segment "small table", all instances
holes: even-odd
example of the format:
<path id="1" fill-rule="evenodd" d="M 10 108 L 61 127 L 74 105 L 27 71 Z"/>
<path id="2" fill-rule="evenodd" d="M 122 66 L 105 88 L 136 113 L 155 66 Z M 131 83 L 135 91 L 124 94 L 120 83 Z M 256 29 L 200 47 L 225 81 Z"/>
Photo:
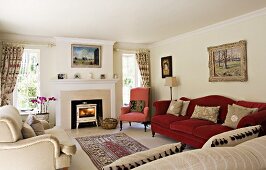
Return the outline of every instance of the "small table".
<path id="1" fill-rule="evenodd" d="M 35 113 L 36 118 L 39 120 L 44 120 L 48 122 L 49 124 L 49 113 Z"/>

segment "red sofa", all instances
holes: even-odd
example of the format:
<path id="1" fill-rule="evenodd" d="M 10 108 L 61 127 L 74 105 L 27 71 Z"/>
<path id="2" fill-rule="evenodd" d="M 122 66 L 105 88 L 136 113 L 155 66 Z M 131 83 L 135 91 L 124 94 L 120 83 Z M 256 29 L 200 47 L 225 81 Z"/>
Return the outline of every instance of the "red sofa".
<path id="1" fill-rule="evenodd" d="M 175 116 L 171 114 L 166 114 L 166 113 L 171 101 L 157 101 L 152 104 L 155 108 L 155 112 L 151 120 L 151 124 L 152 136 L 154 137 L 155 133 L 158 133 L 164 135 L 181 142 L 189 145 L 195 148 L 201 148 L 208 139 L 213 136 L 220 133 L 227 131 L 232 130 L 232 128 L 221 125 L 225 120 L 227 112 L 227 106 L 235 103 L 235 104 L 246 107 L 253 108 L 259 108 L 258 112 L 250 114 L 241 119 L 237 127 L 238 128 L 247 126 L 260 124 L 262 125 L 262 129 L 266 129 L 266 103 L 262 103 L 245 101 L 236 101 L 232 99 L 223 96 L 215 95 L 209 95 L 211 96 L 200 97 L 202 98 L 191 99 L 184 97 L 179 99 L 186 101 L 190 101 L 186 114 L 186 116 Z M 196 105 L 203 106 L 220 106 L 219 114 L 218 119 L 218 123 L 214 123 L 210 121 L 206 120 L 194 119 L 190 118 L 193 112 Z"/>

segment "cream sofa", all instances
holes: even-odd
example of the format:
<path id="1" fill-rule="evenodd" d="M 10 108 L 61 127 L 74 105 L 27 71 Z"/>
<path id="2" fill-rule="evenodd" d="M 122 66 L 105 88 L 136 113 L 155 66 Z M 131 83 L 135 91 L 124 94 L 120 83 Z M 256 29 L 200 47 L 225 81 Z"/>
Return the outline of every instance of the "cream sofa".
<path id="1" fill-rule="evenodd" d="M 135 170 L 185 170 L 189 169 L 198 170 L 226 170 L 224 169 L 233 170 L 266 170 L 266 136 L 262 136 L 245 142 L 233 147 L 217 147 L 198 149 L 177 154 L 173 155 L 157 160 L 135 168 Z"/>
<path id="2" fill-rule="evenodd" d="M 40 136 L 32 137 L 27 139 L 23 139 L 22 130 L 23 123 L 20 115 L 18 111 L 14 106 L 6 106 L 0 107 L 0 169 L 17 170 L 45 170 L 60 169 L 62 168 L 67 169 L 70 165 L 72 155 L 74 155 L 76 151 L 76 146 L 70 139 L 64 130 L 59 128 L 54 127 L 54 128 L 45 130 L 45 134 Z M 47 124 L 43 127 L 47 128 Z"/>

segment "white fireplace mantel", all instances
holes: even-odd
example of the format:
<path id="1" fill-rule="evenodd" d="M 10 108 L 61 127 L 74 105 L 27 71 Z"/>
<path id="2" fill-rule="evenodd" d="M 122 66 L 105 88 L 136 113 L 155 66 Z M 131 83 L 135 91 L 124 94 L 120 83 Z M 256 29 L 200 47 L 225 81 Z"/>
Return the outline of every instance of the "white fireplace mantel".
<path id="1" fill-rule="evenodd" d="M 68 91 L 74 91 L 72 92 L 83 90 L 110 90 L 110 102 L 109 100 L 111 107 L 110 114 L 112 118 L 116 118 L 115 109 L 115 83 L 119 80 L 117 79 L 61 79 L 57 80 L 51 80 L 51 82 L 54 88 L 54 92 L 55 96 L 58 100 L 58 104 L 56 106 L 56 125 L 62 127 L 66 129 L 70 129 L 71 127 L 71 120 L 70 122 L 71 113 L 62 113 L 61 108 L 62 101 L 65 100 L 61 98 L 61 92 Z M 64 114 L 64 116 L 61 115 Z M 67 106 L 70 107 L 72 106 Z"/>

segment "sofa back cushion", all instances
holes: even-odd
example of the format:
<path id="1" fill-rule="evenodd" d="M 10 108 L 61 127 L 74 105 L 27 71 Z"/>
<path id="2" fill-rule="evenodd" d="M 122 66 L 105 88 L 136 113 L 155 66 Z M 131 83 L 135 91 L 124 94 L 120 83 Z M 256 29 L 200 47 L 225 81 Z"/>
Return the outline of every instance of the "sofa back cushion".
<path id="1" fill-rule="evenodd" d="M 251 108 L 257 108 L 260 110 L 258 111 L 265 110 L 266 110 L 266 103 L 255 102 L 243 101 L 238 101 L 234 104 L 236 104 L 240 106 Z"/>
<path id="2" fill-rule="evenodd" d="M 7 106 L 0 107 L 0 142 L 15 142 L 22 138 L 22 134 L 21 131 L 23 123 L 22 124 L 22 119 L 20 115 L 18 110 L 14 107 L 10 105 L 5 105 Z"/>
<path id="3" fill-rule="evenodd" d="M 187 116 L 191 116 L 193 114 L 195 106 L 197 105 L 202 106 L 206 106 L 211 107 L 220 106 L 219 114 L 218 119 L 218 123 L 223 123 L 226 117 L 227 113 L 227 109 L 228 105 L 231 105 L 237 101 L 235 101 L 229 98 L 223 96 L 215 95 L 209 95 L 211 96 L 200 97 L 202 98 L 191 99 L 183 97 L 179 99 L 182 100 L 186 101 L 189 100 L 190 102 L 190 103 L 187 110 Z"/>

